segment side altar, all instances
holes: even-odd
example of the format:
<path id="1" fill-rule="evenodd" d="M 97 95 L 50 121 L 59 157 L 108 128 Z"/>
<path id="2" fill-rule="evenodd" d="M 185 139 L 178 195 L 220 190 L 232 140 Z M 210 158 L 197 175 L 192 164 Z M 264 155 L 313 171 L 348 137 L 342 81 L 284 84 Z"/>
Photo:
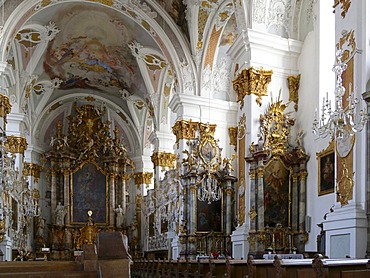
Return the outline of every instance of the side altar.
<path id="1" fill-rule="evenodd" d="M 127 188 L 130 174 L 134 169 L 134 164 L 127 154 L 127 150 L 119 138 L 120 131 L 117 127 L 113 128 L 110 121 L 104 121 L 105 116 L 105 109 L 89 105 L 78 106 L 74 104 L 74 110 L 68 118 L 69 122 L 65 129 L 66 133 L 64 136 L 62 122 L 56 122 L 56 134 L 51 138 L 49 151 L 44 154 L 48 180 L 50 184 L 51 223 L 46 231 L 38 236 L 37 241 L 40 246 L 46 245 L 51 247 L 51 259 L 66 260 L 70 259 L 74 251 L 78 250 L 82 247 L 78 240 L 81 229 L 88 220 L 87 211 L 93 211 L 96 227 L 101 231 L 119 231 L 123 232 L 127 229 L 125 221 Z"/>
<path id="2" fill-rule="evenodd" d="M 296 136 L 296 146 L 292 146 L 288 140 L 290 136 L 290 129 L 295 123 L 294 119 L 289 118 L 289 113 L 284 112 L 288 105 L 283 103 L 280 99 L 268 106 L 265 113 L 260 116 L 260 133 L 257 144 L 253 143 L 249 146 L 249 154 L 245 159 L 249 165 L 250 187 L 250 209 L 249 213 L 250 225 L 248 241 L 249 241 L 249 253 L 258 258 L 269 252 L 274 253 L 296 253 L 304 251 L 305 244 L 308 239 L 308 234 L 305 229 L 306 213 L 306 180 L 307 174 L 306 163 L 309 158 L 302 147 L 302 132 L 298 132 Z"/>

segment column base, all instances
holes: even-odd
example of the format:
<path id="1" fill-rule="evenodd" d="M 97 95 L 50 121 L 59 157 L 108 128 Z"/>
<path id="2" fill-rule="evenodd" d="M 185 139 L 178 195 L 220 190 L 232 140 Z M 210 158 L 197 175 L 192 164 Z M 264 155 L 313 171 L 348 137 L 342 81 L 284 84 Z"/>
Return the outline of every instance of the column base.
<path id="1" fill-rule="evenodd" d="M 355 258 L 365 258 L 367 245 L 363 243 L 367 242 L 367 219 L 366 214 L 362 207 L 358 204 L 349 204 L 347 206 L 336 208 L 333 213 L 329 214 L 327 218 L 323 223 L 323 228 L 325 232 L 326 242 L 326 255 L 330 258 L 344 258 L 348 257 Z"/>
<path id="2" fill-rule="evenodd" d="M 3 253 L 3 261 L 11 261 L 13 260 L 12 255 L 12 246 L 13 241 L 7 236 L 5 236 L 3 240 L 0 244 L 0 249 Z"/>
<path id="3" fill-rule="evenodd" d="M 237 227 L 235 231 L 231 234 L 232 250 L 232 257 L 235 259 L 247 259 L 249 250 L 249 243 L 248 239 L 249 235 L 249 227 L 245 224 L 242 225 Z"/>

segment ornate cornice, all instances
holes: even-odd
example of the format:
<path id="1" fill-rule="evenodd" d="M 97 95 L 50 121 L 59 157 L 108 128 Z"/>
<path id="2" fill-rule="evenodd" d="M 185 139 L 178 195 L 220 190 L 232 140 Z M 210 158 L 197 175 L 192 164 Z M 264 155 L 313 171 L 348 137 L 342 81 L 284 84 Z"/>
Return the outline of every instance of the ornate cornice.
<path id="1" fill-rule="evenodd" d="M 240 102 L 240 108 L 243 108 L 244 104 L 244 96 L 254 94 L 257 96 L 256 102 L 260 107 L 262 105 L 261 96 L 267 96 L 267 88 L 271 80 L 272 70 L 265 70 L 261 67 L 260 69 L 255 69 L 252 67 L 248 69 L 243 69 L 235 80 L 233 80 L 233 87 L 238 96 L 238 102 Z"/>
<path id="2" fill-rule="evenodd" d="M 37 183 L 40 177 L 40 173 L 42 170 L 42 166 L 39 165 L 34 163 L 29 163 L 25 162 L 24 164 L 23 173 L 24 176 L 30 176 L 34 177 L 34 181 Z"/>
<path id="3" fill-rule="evenodd" d="M 181 121 L 177 121 L 173 127 L 172 130 L 176 137 L 176 142 L 177 144 L 179 140 L 184 139 L 189 140 L 195 138 L 197 129 L 198 129 L 199 125 L 200 124 L 196 122 L 192 122 L 190 119 L 189 121 L 183 120 L 179 120 Z"/>
<path id="4" fill-rule="evenodd" d="M 288 79 L 289 97 L 289 101 L 293 101 L 295 103 L 294 107 L 296 112 L 298 109 L 298 103 L 299 97 L 298 93 L 300 85 L 300 79 L 301 75 L 299 74 L 297 75 L 292 75 L 288 76 L 287 81 Z"/>
<path id="5" fill-rule="evenodd" d="M 151 172 L 142 172 L 138 173 L 134 173 L 133 175 L 136 186 L 137 185 L 145 184 L 148 185 L 151 183 L 151 179 L 153 178 L 153 173 Z"/>
<path id="6" fill-rule="evenodd" d="M 19 153 L 23 155 L 25 150 L 26 150 L 28 145 L 25 137 L 10 135 L 12 136 L 7 136 L 6 139 L 5 146 L 7 150 L 8 151 L 12 153 Z"/>
<path id="7" fill-rule="evenodd" d="M 151 160 L 153 163 L 155 167 L 160 166 L 164 169 L 166 167 L 168 167 L 170 169 L 174 169 L 176 160 L 176 154 L 163 152 L 154 152 L 152 156 L 151 155 Z"/>
<path id="8" fill-rule="evenodd" d="M 9 113 L 10 113 L 11 109 L 11 105 L 8 97 L 0 93 L 0 117 L 4 118 L 6 124 L 6 118 Z M 1 128 L 3 128 L 2 126 Z"/>

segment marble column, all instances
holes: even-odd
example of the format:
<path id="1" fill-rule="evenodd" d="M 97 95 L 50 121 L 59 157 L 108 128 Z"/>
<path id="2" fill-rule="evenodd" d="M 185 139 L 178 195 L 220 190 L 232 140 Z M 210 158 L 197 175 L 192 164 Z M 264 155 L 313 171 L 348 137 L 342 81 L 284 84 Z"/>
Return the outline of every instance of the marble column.
<path id="1" fill-rule="evenodd" d="M 366 256 L 370 258 L 370 121 L 367 121 L 366 132 L 367 130 L 366 138 L 367 136 L 366 145 L 366 156 L 368 161 L 367 161 L 366 182 L 366 204 L 367 226 L 367 243 Z M 369 90 L 362 94 L 362 95 L 367 104 L 367 114 L 369 118 L 370 116 L 370 90 Z"/>

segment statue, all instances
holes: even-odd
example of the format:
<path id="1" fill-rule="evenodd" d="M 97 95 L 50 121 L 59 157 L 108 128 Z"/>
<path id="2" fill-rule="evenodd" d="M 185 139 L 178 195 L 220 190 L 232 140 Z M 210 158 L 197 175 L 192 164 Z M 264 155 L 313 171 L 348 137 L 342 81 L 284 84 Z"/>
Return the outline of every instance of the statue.
<path id="1" fill-rule="evenodd" d="M 117 205 L 119 206 L 114 210 L 116 214 L 116 227 L 122 227 L 124 220 L 123 207 L 122 209 L 121 205 Z"/>
<path id="2" fill-rule="evenodd" d="M 45 224 L 46 219 L 40 216 L 38 217 L 37 218 L 37 227 L 36 236 L 42 238 L 44 238 L 44 234 Z"/>
<path id="3" fill-rule="evenodd" d="M 60 203 L 59 201 L 55 211 L 56 217 L 56 224 L 59 226 L 64 226 L 64 219 L 67 212 L 66 207 L 63 205 L 61 205 L 61 201 Z"/>

